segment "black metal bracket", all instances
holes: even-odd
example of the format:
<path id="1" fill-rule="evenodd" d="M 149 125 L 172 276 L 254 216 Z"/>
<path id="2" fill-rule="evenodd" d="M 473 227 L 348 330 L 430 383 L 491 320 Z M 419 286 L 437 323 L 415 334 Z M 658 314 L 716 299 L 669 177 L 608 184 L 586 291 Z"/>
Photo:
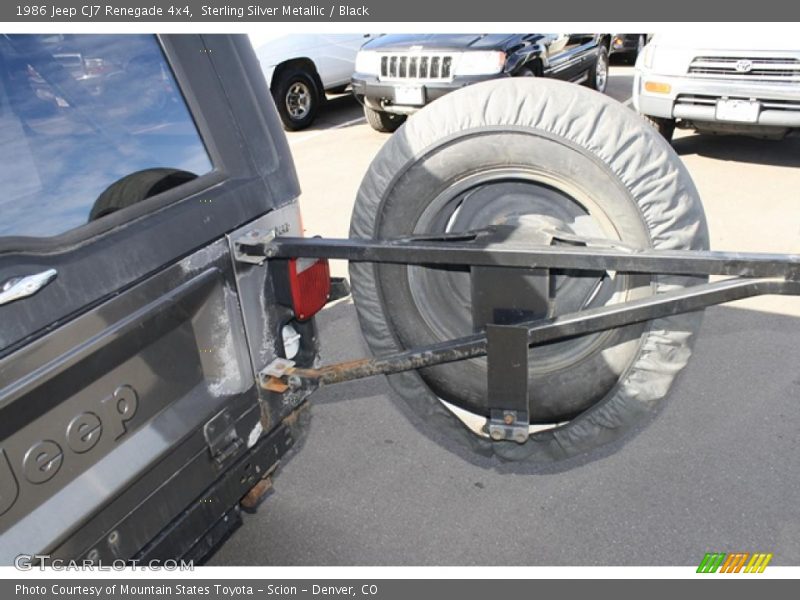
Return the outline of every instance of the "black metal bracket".
<path id="1" fill-rule="evenodd" d="M 314 387 L 381 374 L 390 374 L 488 355 L 489 420 L 486 432 L 494 439 L 527 440 L 530 406 L 527 373 L 529 347 L 706 308 L 710 306 L 760 295 L 800 295 L 800 255 L 690 251 L 637 250 L 610 240 L 588 240 L 562 239 L 557 231 L 548 230 L 528 241 L 519 240 L 512 225 L 496 225 L 485 229 L 453 235 L 411 237 L 389 240 L 376 240 L 267 237 L 238 245 L 236 252 L 251 261 L 296 257 L 342 259 L 359 262 L 429 265 L 470 265 L 472 276 L 474 334 L 381 357 L 324 366 L 314 369 L 284 368 L 279 375 L 263 373 L 261 385 L 274 391 Z M 553 316 L 551 305 L 551 269 L 603 272 L 735 276 L 728 279 L 657 294 L 650 297 Z M 561 245 L 551 245 L 555 238 Z M 516 277 L 506 277 L 513 270 Z"/>
<path id="2" fill-rule="evenodd" d="M 231 415 L 227 409 L 223 409 L 203 425 L 203 432 L 209 451 L 217 466 L 222 467 L 229 459 L 235 455 L 237 451 L 244 443 L 236 431 L 235 424 Z"/>
<path id="3" fill-rule="evenodd" d="M 511 440 L 521 443 L 527 441 L 529 434 L 531 396 L 529 386 L 528 356 L 529 352 L 528 327 L 519 323 L 544 319 L 551 314 L 550 272 L 545 269 L 526 270 L 508 267 L 472 266 L 471 271 L 471 290 L 474 331 L 485 331 L 487 343 L 487 403 L 489 415 L 485 431 L 494 441 Z M 536 241 L 550 241 L 550 237 Z"/>
<path id="4" fill-rule="evenodd" d="M 300 257 L 338 259 L 360 262 L 430 265 L 463 265 L 497 267 L 563 269 L 582 271 L 613 271 L 635 273 L 700 275 L 724 275 L 754 278 L 777 277 L 800 282 L 800 254 L 743 253 L 685 250 L 639 250 L 609 241 L 604 245 L 555 245 L 505 240 L 513 235 L 513 225 L 495 225 L 488 228 L 446 238 L 412 237 L 382 240 L 275 237 L 264 243 L 236 243 L 237 254 L 249 256 L 251 260 Z"/>
<path id="5" fill-rule="evenodd" d="M 487 343 L 488 381 L 488 400 L 490 416 L 487 425 L 487 432 L 493 440 L 512 440 L 522 444 L 527 441 L 529 434 L 530 415 L 529 410 L 530 398 L 528 376 L 528 328 L 523 325 L 504 325 L 488 324 L 486 328 Z"/>

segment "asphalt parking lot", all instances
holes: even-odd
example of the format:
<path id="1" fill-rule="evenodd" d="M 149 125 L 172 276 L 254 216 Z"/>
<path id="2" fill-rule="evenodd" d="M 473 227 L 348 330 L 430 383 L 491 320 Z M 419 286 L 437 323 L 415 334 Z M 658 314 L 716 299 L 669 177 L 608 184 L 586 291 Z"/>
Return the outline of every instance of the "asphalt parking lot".
<path id="1" fill-rule="evenodd" d="M 212 558 L 211 565 L 697 565 L 706 551 L 772 552 L 774 565 L 800 565 L 800 298 L 765 297 L 708 309 L 692 360 L 673 388 L 665 407 L 651 423 L 608 453 L 588 457 L 567 471 L 521 472 L 467 461 L 420 434 L 393 404 L 392 391 L 383 379 L 375 378 L 323 389 L 313 397 L 313 422 L 303 449 L 284 465 L 275 481 L 275 492 Z M 674 145 L 695 179 L 706 209 L 714 249 L 800 253 L 800 138 L 770 141 L 733 137 L 714 137 L 678 132 Z M 306 233 L 346 238 L 351 208 L 359 183 L 371 160 L 388 136 L 373 131 L 363 120 L 360 107 L 347 95 L 332 100 L 313 128 L 289 136 L 303 191 L 301 202 Z M 324 362 L 336 362 L 365 355 L 352 305 L 344 301 L 325 310 L 319 319 Z M 614 65 L 608 93 L 623 103 L 630 97 L 632 68 Z M 345 274 L 345 265 L 335 264 L 334 273 Z"/>

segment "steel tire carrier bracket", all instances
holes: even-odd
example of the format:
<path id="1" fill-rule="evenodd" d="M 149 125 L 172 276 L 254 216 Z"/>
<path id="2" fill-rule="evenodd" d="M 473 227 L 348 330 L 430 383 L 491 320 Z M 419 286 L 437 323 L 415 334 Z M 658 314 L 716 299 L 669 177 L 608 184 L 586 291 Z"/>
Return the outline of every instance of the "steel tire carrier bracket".
<path id="1" fill-rule="evenodd" d="M 382 374 L 390 374 L 488 355 L 489 420 L 486 433 L 494 440 L 508 439 L 523 443 L 528 439 L 529 407 L 527 356 L 531 346 L 615 328 L 760 295 L 800 295 L 800 255 L 698 251 L 637 250 L 608 240 L 579 240 L 553 227 L 531 228 L 524 243 L 514 240 L 515 225 L 497 225 L 472 232 L 385 240 L 299 238 L 270 235 L 237 243 L 237 257 L 245 262 L 302 257 L 399 264 L 469 266 L 471 270 L 474 334 L 385 356 L 334 364 L 312 369 L 297 368 L 287 359 L 278 359 L 260 374 L 260 385 L 275 392 L 320 386 Z M 569 314 L 551 315 L 550 272 L 553 268 L 581 271 L 708 276 L 721 275 L 728 278 L 630 301 L 585 309 Z M 514 292 L 520 282 L 525 282 L 525 295 Z"/>

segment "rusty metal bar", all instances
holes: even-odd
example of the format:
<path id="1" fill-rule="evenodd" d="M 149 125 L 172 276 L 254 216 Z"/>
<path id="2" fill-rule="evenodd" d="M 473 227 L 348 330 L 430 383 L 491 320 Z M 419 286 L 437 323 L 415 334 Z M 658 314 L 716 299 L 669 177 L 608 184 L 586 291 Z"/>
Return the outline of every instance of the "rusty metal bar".
<path id="1" fill-rule="evenodd" d="M 528 327 L 528 345 L 539 345 L 570 337 L 588 334 L 663 317 L 694 311 L 713 305 L 761 295 L 800 295 L 800 281 L 736 279 L 729 279 L 656 295 L 638 300 L 585 310 L 553 318 L 526 322 L 519 325 Z M 277 385 L 297 388 L 306 385 L 320 385 L 343 382 L 376 375 L 397 373 L 487 355 L 487 334 L 483 331 L 472 335 L 383 357 L 359 360 L 325 366 L 317 369 L 288 369 L 282 378 L 262 378 L 262 385 L 271 390 Z"/>

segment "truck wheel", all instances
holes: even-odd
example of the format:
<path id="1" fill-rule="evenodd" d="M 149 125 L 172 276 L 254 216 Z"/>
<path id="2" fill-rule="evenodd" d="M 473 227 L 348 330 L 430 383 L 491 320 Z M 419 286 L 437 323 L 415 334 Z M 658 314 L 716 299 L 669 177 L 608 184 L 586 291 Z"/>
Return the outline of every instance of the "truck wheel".
<path id="1" fill-rule="evenodd" d="M 671 147 L 636 115 L 615 101 L 571 84 L 536 77 L 484 82 L 447 95 L 417 114 L 382 147 L 362 181 L 352 216 L 350 237 L 382 239 L 414 234 L 459 232 L 527 215 L 541 215 L 574 234 L 589 238 L 603 237 L 645 249 L 707 249 L 708 237 L 703 209 L 691 177 Z M 479 454 L 543 464 L 580 455 L 612 441 L 651 414 L 690 355 L 690 338 L 701 322 L 699 312 L 665 318 L 531 349 L 529 371 L 531 434 L 526 443 L 490 440 L 483 429 L 488 415 L 486 359 L 456 362 L 390 376 L 390 383 L 420 429 L 450 447 L 453 440 Z M 350 264 L 353 297 L 364 336 L 374 355 L 381 355 L 472 334 L 468 269 L 361 263 Z M 697 277 L 560 273 L 556 273 L 555 314 L 643 297 L 701 282 Z"/>
<path id="2" fill-rule="evenodd" d="M 637 42 L 636 46 L 626 57 L 626 62 L 631 65 L 635 64 L 639 54 L 640 54 L 646 44 L 646 40 L 644 35 L 640 34 L 637 38 Z"/>
<path id="3" fill-rule="evenodd" d="M 601 93 L 605 92 L 608 83 L 609 63 L 609 56 L 607 48 L 602 44 L 598 49 L 598 54 L 588 75 L 587 85 L 591 88 Z"/>
<path id="4" fill-rule="evenodd" d="M 675 128 L 675 120 L 666 118 L 656 117 L 646 115 L 642 115 L 645 121 L 655 128 L 658 132 L 666 141 L 671 142 Z"/>
<path id="5" fill-rule="evenodd" d="M 372 128 L 379 132 L 390 133 L 396 131 L 406 119 L 405 115 L 401 115 L 372 109 L 365 105 L 364 108 L 364 113 L 367 121 Z"/>
<path id="6" fill-rule="evenodd" d="M 319 107 L 322 91 L 318 89 L 314 76 L 305 69 L 301 68 L 288 68 L 281 72 L 277 77 L 272 89 L 273 97 L 284 128 L 289 131 L 301 130 L 307 128 L 314 120 Z"/>

